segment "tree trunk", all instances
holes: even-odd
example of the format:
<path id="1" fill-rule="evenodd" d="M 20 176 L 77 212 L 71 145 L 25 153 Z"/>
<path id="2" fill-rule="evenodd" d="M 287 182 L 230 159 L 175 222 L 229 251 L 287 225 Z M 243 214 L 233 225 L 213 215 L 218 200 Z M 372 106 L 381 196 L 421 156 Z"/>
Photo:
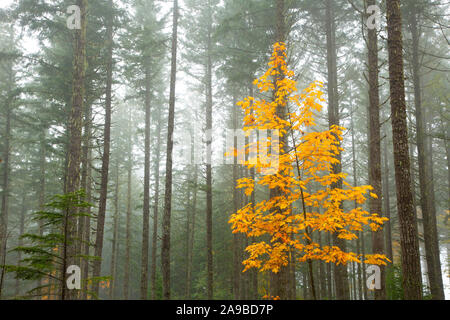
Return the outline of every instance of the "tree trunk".
<path id="1" fill-rule="evenodd" d="M 128 153 L 127 176 L 127 200 L 126 223 L 126 234 L 125 253 L 124 272 L 123 289 L 124 299 L 128 301 L 129 295 L 130 262 L 131 240 L 131 222 L 132 210 L 131 205 L 132 183 L 131 185 L 132 175 L 133 160 L 132 153 L 132 145 L 131 132 L 132 124 L 131 109 L 129 109 L 129 114 L 127 138 L 128 142 Z"/>
<path id="2" fill-rule="evenodd" d="M 82 154 L 81 186 L 86 192 L 86 197 L 85 201 L 91 202 L 92 189 L 91 172 L 91 166 L 92 152 L 90 143 L 91 141 L 91 133 L 92 109 L 90 103 L 87 103 L 85 108 L 84 123 L 84 132 Z M 89 216 L 79 217 L 79 237 L 82 241 L 81 244 L 82 246 L 81 251 L 83 255 L 90 256 L 91 220 Z M 89 260 L 85 259 L 82 262 L 82 279 L 89 279 Z M 83 289 L 80 296 L 81 299 L 87 299 L 88 281 L 83 281 Z M 91 214 L 91 207 L 87 208 L 87 213 Z"/>
<path id="3" fill-rule="evenodd" d="M 191 299 L 192 279 L 192 269 L 194 238 L 195 224 L 195 220 L 197 201 L 197 192 L 198 172 L 198 168 L 196 163 L 195 165 L 195 143 L 194 139 L 195 135 L 192 126 L 191 129 L 191 153 L 190 158 L 191 164 L 194 164 L 194 169 L 192 173 L 192 167 L 191 167 L 188 186 L 189 190 L 191 189 L 191 184 L 192 182 L 193 193 L 192 200 L 189 199 L 189 204 L 187 212 L 188 216 L 187 230 L 188 230 L 187 244 L 186 261 L 187 266 L 186 271 L 186 299 Z"/>
<path id="4" fill-rule="evenodd" d="M 111 257 L 110 272 L 112 279 L 110 286 L 109 298 L 114 300 L 116 282 L 117 274 L 117 261 L 116 263 L 117 258 L 118 230 L 120 221 L 119 198 L 119 176 L 120 178 L 119 171 L 119 156 L 116 161 L 115 176 L 115 181 L 114 204 L 113 230 L 112 249 Z"/>
<path id="5" fill-rule="evenodd" d="M 240 235 L 236 233 L 233 236 L 233 296 L 236 301 L 240 298 L 241 271 L 240 250 Z M 237 180 L 239 179 L 238 166 L 238 160 L 235 154 L 233 161 L 233 183 L 234 181 L 233 190 L 233 212 L 237 212 L 239 209 L 239 191 L 237 188 Z M 235 93 L 233 91 L 233 104 L 232 108 L 233 124 L 233 129 L 237 130 L 238 125 L 237 114 L 237 98 Z M 233 145 L 234 150 L 237 150 L 238 144 L 237 136 L 235 135 Z"/>
<path id="6" fill-rule="evenodd" d="M 84 82 L 86 70 L 86 24 L 87 0 L 77 0 L 77 4 L 80 9 L 81 21 L 81 29 L 75 31 L 75 45 L 73 65 L 73 75 L 72 104 L 68 124 L 69 138 L 67 164 L 66 193 L 70 193 L 78 191 L 80 184 L 81 139 L 83 106 L 84 100 Z M 77 254 L 74 240 L 76 232 L 76 220 L 74 215 L 77 213 L 76 208 L 69 208 L 64 219 L 65 240 L 65 244 L 62 249 L 63 262 L 60 270 L 62 278 L 61 295 L 62 300 L 75 298 L 77 294 L 76 290 L 67 291 L 65 284 L 67 276 L 66 270 L 69 265 L 73 264 L 75 254 Z"/>
<path id="7" fill-rule="evenodd" d="M 356 153 L 355 142 L 355 131 L 354 127 L 353 114 L 354 110 L 352 109 L 350 117 L 351 121 L 351 127 L 350 127 L 352 143 L 352 158 L 353 180 L 353 185 L 356 186 L 358 185 L 357 174 Z M 362 271 L 364 268 L 360 262 L 357 266 L 358 282 L 358 290 L 359 295 L 358 297 L 360 301 L 364 298 L 362 293 L 363 291 L 362 287 L 366 285 L 362 280 Z M 362 232 L 358 231 L 357 247 L 356 251 L 357 254 L 361 254 L 361 246 L 362 238 L 361 240 Z M 354 207 L 355 209 L 359 206 L 355 200 Z"/>
<path id="8" fill-rule="evenodd" d="M 420 32 L 418 29 L 418 14 L 416 5 L 413 5 L 413 9 L 409 17 L 410 30 L 412 35 L 412 64 L 414 91 L 416 129 L 420 190 L 420 203 L 422 211 L 424 234 L 425 249 L 430 289 L 433 299 L 444 300 L 445 298 L 443 286 L 439 250 L 437 229 L 436 222 L 436 213 L 434 203 L 434 191 L 431 187 L 433 184 L 433 176 L 430 167 L 433 162 L 427 161 L 432 155 L 426 152 L 426 122 L 422 113 L 421 81 L 420 76 L 419 48 L 420 36 Z"/>
<path id="9" fill-rule="evenodd" d="M 46 177 L 46 127 L 42 127 L 39 136 L 40 143 L 39 150 L 39 181 L 38 200 L 38 204 L 39 210 L 42 209 L 45 203 Z M 42 220 L 39 223 L 39 235 L 42 236 L 44 232 L 44 226 Z M 43 284 L 43 279 L 38 281 L 38 285 L 40 288 Z M 43 291 L 39 289 L 36 293 L 37 295 L 41 295 Z M 48 277 L 47 279 L 50 284 L 50 280 Z"/>
<path id="10" fill-rule="evenodd" d="M 332 300 L 333 298 L 333 282 L 332 268 L 330 263 L 327 263 L 326 265 L 327 279 L 327 296 L 329 300 Z M 331 236 L 328 232 L 327 237 L 327 242 L 328 246 L 331 246 L 332 245 Z"/>
<path id="11" fill-rule="evenodd" d="M 161 128 L 161 112 L 159 109 L 157 112 L 157 129 L 156 136 L 157 134 L 155 165 L 154 170 L 155 192 L 154 198 L 153 219 L 153 225 L 152 246 L 152 250 L 151 273 L 152 299 L 155 300 L 156 298 L 156 273 L 157 245 L 158 223 L 159 199 L 160 172 L 160 160 Z"/>
<path id="12" fill-rule="evenodd" d="M 386 0 L 387 8 L 388 40 L 389 64 L 389 69 L 391 104 L 391 117 L 393 140 L 395 176 L 396 180 L 397 200 L 398 213 L 400 228 L 400 237 L 401 251 L 404 298 L 410 300 L 415 300 L 422 299 L 422 283 L 420 265 L 419 244 L 417 234 L 417 226 L 414 214 L 413 201 L 411 189 L 410 160 L 408 152 L 408 144 L 406 114 L 405 91 L 404 83 L 402 31 L 401 27 L 402 23 L 401 19 L 400 0 Z"/>
<path id="13" fill-rule="evenodd" d="M 150 71 L 149 67 L 146 67 L 145 76 L 145 130 L 144 169 L 144 179 L 143 202 L 142 247 L 141 266 L 140 296 L 142 300 L 147 300 L 148 276 L 148 261 L 149 239 L 149 219 L 150 205 L 149 207 L 150 199 L 150 117 L 151 108 L 150 97 Z"/>
<path id="14" fill-rule="evenodd" d="M 192 275 L 193 252 L 195 228 L 195 220 L 197 200 L 197 189 L 198 173 L 198 169 L 197 165 L 194 165 L 193 180 L 193 185 L 194 191 L 193 198 L 190 204 L 188 212 L 189 220 L 188 218 L 189 224 L 189 228 L 187 248 L 187 255 L 186 288 L 186 299 L 191 299 Z M 193 147 L 194 141 L 192 141 L 192 154 L 191 158 L 193 161 Z"/>
<path id="15" fill-rule="evenodd" d="M 291 265 L 290 260 L 286 266 L 281 266 L 278 273 L 271 272 L 270 294 L 283 300 L 290 299 L 290 294 L 289 283 L 290 277 L 289 277 Z M 276 0 L 276 42 L 284 42 L 287 35 L 285 23 L 285 11 L 284 0 Z M 287 135 L 280 136 L 280 155 L 287 153 L 288 144 Z M 287 120 L 286 111 L 287 106 L 277 105 L 276 112 L 277 117 L 283 120 Z M 270 190 L 270 198 L 278 197 L 283 195 L 283 191 L 277 187 Z M 273 81 L 275 82 L 280 81 L 283 73 L 281 71 L 279 76 Z M 274 93 L 279 89 L 275 86 Z M 283 211 L 279 208 L 278 208 L 279 212 Z"/>
<path id="16" fill-rule="evenodd" d="M 24 193 L 22 197 L 22 202 L 20 214 L 19 225 L 19 237 L 18 246 L 21 247 L 23 246 L 23 239 L 20 237 L 24 234 L 25 226 L 26 205 L 26 193 Z M 15 296 L 18 296 L 20 293 L 20 281 L 17 277 L 15 283 Z M 21 250 L 18 253 L 18 266 L 21 266 L 22 254 Z"/>
<path id="17" fill-rule="evenodd" d="M 255 300 L 259 298 L 258 287 L 258 273 L 259 273 L 257 269 L 256 269 L 249 271 L 251 275 L 252 297 L 251 298 Z M 256 188 L 254 184 L 254 189 L 251 195 L 250 201 L 251 203 L 253 212 L 255 211 L 256 197 Z M 256 171 L 254 167 L 253 167 L 251 168 L 250 169 L 250 174 L 251 178 L 254 182 L 255 185 L 256 183 Z M 254 88 L 252 83 L 250 83 L 249 86 L 249 95 L 254 98 Z M 253 237 L 252 239 L 252 244 L 256 241 Z M 295 285 L 295 280 L 294 282 L 294 287 Z M 257 136 L 256 139 L 258 139 Z M 295 273 L 294 276 L 295 278 Z"/>
<path id="18" fill-rule="evenodd" d="M 386 250 L 387 257 L 392 261 L 392 264 L 394 264 L 393 256 L 392 239 L 391 220 L 390 207 L 389 181 L 389 169 L 388 152 L 387 131 L 384 140 L 384 183 L 383 181 L 384 186 L 383 195 L 385 208 L 384 213 L 385 211 L 385 217 L 389 219 L 385 224 L 385 228 Z"/>
<path id="19" fill-rule="evenodd" d="M 307 287 L 307 271 L 305 270 L 303 270 L 302 275 L 302 284 L 303 300 L 307 300 L 309 299 L 308 294 L 309 291 Z"/>
<path id="20" fill-rule="evenodd" d="M 326 298 L 330 299 L 330 297 L 327 297 L 326 282 L 327 279 L 326 278 L 325 266 L 323 261 L 318 261 L 319 267 L 320 291 L 320 296 L 322 300 L 326 300 L 324 299 Z M 319 231 L 318 236 L 318 242 L 321 247 L 322 247 L 323 244 L 322 237 L 321 233 Z"/>
<path id="21" fill-rule="evenodd" d="M 208 7 L 207 54 L 206 90 L 207 101 L 206 102 L 206 239 L 207 261 L 207 297 L 209 300 L 213 299 L 213 270 L 212 225 L 212 156 L 212 151 L 211 147 L 212 139 L 212 108 L 213 104 L 212 95 L 212 72 L 211 49 L 212 17 L 211 1 L 208 0 Z"/>
<path id="22" fill-rule="evenodd" d="M 328 87 L 328 96 L 329 102 L 328 113 L 329 127 L 335 125 L 339 126 L 339 111 L 338 98 L 337 75 L 336 33 L 335 18 L 333 15 L 333 1 L 329 0 L 326 0 L 326 28 L 327 50 Z M 338 265 L 334 265 L 336 299 L 341 300 L 349 300 L 349 295 L 348 276 L 346 266 Z M 338 238 L 336 234 L 333 234 L 333 244 L 345 252 L 346 248 L 346 244 L 344 240 Z M 340 162 L 341 160 L 341 154 L 337 156 L 339 163 L 333 166 L 333 173 L 336 174 L 340 173 L 342 169 Z M 332 188 L 342 188 L 342 181 L 339 181 L 332 186 Z"/>
<path id="23" fill-rule="evenodd" d="M 173 140 L 174 123 L 175 113 L 175 93 L 177 58 L 177 37 L 178 15 L 178 0 L 174 0 L 173 15 L 172 45 L 171 49 L 172 53 L 171 62 L 170 91 L 169 104 L 168 127 L 167 143 L 166 164 L 165 199 L 164 197 L 164 212 L 162 229 L 162 241 L 161 256 L 163 283 L 163 298 L 168 300 L 170 297 L 170 248 L 171 214 L 172 188 L 172 174 Z"/>
<path id="24" fill-rule="evenodd" d="M 0 221 L 0 261 L 3 263 L 6 259 L 7 252 L 6 247 L 8 229 L 9 197 L 9 185 L 10 163 L 10 150 L 11 128 L 11 118 L 12 114 L 9 102 L 6 106 L 6 124 L 4 138 L 4 148 L 3 163 L 4 163 L 2 187 L 2 201 Z M 0 300 L 2 297 L 2 292 L 4 281 L 3 282 L 4 272 L 4 268 L 2 268 L 2 278 L 0 284 Z"/>
<path id="25" fill-rule="evenodd" d="M 104 237 L 104 228 L 106 216 L 107 193 L 108 187 L 109 164 L 110 156 L 110 140 L 111 118 L 112 88 L 112 78 L 113 60 L 112 56 L 113 44 L 113 4 L 111 0 L 109 2 L 109 10 L 112 11 L 108 14 L 107 37 L 108 37 L 107 42 L 108 49 L 106 67 L 106 86 L 105 109 L 104 138 L 101 173 L 101 183 L 100 190 L 99 209 L 97 219 L 95 251 L 95 255 L 101 259 L 94 261 L 93 276 L 95 277 L 99 277 L 101 273 L 102 256 Z M 98 295 L 99 293 L 99 282 L 94 280 L 93 291 Z"/>
<path id="26" fill-rule="evenodd" d="M 368 50 L 368 68 L 369 74 L 368 78 L 369 86 L 369 161 L 369 184 L 374 188 L 373 193 L 377 195 L 377 198 L 369 197 L 369 209 L 371 214 L 377 213 L 381 218 L 382 214 L 381 154 L 380 117 L 380 110 L 378 71 L 378 46 L 377 31 L 374 27 L 368 30 L 368 40 L 367 44 Z M 383 228 L 376 232 L 372 232 L 372 250 L 373 254 L 384 254 L 384 241 Z M 380 282 L 382 288 L 374 290 L 375 300 L 383 300 L 386 298 L 385 267 L 380 265 L 381 273 Z M 375 5 L 375 0 L 367 0 L 367 7 Z"/>

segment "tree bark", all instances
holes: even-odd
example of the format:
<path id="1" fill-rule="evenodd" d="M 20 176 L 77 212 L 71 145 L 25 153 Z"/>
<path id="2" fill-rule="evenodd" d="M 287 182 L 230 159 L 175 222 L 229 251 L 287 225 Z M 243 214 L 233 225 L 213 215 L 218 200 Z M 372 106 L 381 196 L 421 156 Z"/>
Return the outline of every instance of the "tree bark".
<path id="1" fill-rule="evenodd" d="M 172 45 L 171 49 L 172 53 L 171 62 L 170 90 L 168 124 L 167 146 L 166 159 L 166 176 L 165 187 L 164 212 L 162 229 L 162 239 L 161 258 L 163 282 L 163 298 L 169 300 L 171 295 L 170 288 L 170 242 L 171 220 L 172 181 L 173 133 L 174 129 L 175 107 L 175 93 L 177 58 L 177 37 L 178 15 L 178 0 L 174 0 L 173 15 Z"/>
<path id="2" fill-rule="evenodd" d="M 339 111 L 338 98 L 337 75 L 336 31 L 333 3 L 331 0 L 326 0 L 326 28 L 327 50 L 328 87 L 328 97 L 329 101 L 328 114 L 329 127 L 335 125 L 339 126 Z M 334 265 L 334 277 L 336 293 L 336 299 L 341 300 L 349 300 L 349 292 L 347 268 L 346 266 L 338 265 Z M 346 248 L 346 244 L 344 240 L 338 238 L 336 234 L 333 234 L 333 244 L 345 252 Z M 333 173 L 337 174 L 342 171 L 341 160 L 341 154 L 337 156 L 339 163 L 333 166 Z M 342 181 L 339 181 L 332 186 L 332 188 L 342 188 Z"/>
<path id="3" fill-rule="evenodd" d="M 84 131 L 82 153 L 81 187 L 86 191 L 86 200 L 89 204 L 91 201 L 92 190 L 91 171 L 91 166 L 92 152 L 90 142 L 91 144 L 91 127 L 92 109 L 90 103 L 87 103 L 85 107 L 84 124 Z M 82 254 L 88 256 L 90 255 L 91 227 L 91 220 L 89 216 L 83 216 L 79 218 L 79 235 L 79 239 L 82 239 L 81 246 L 82 246 L 81 250 Z M 89 279 L 89 260 L 86 259 L 82 261 L 82 279 Z M 87 281 L 83 281 L 83 289 L 80 296 L 81 299 L 87 299 L 88 297 L 87 292 L 89 288 Z M 91 214 L 91 207 L 87 208 L 87 213 Z"/>
<path id="4" fill-rule="evenodd" d="M 187 247 L 187 260 L 186 283 L 186 299 L 191 299 L 192 275 L 193 252 L 195 229 L 195 221 L 197 201 L 197 190 L 198 172 L 198 168 L 196 164 L 194 165 L 193 180 L 193 185 L 194 191 L 193 197 L 191 202 L 190 200 L 190 206 L 188 210 L 188 218 L 189 216 L 188 223 L 189 227 Z M 192 145 L 192 155 L 191 159 L 193 160 L 193 142 Z"/>
<path id="5" fill-rule="evenodd" d="M 81 140 L 83 106 L 85 93 L 84 84 L 86 69 L 86 24 L 87 0 L 77 0 L 77 4 L 80 9 L 81 29 L 75 31 L 75 45 L 73 65 L 73 75 L 72 104 L 70 112 L 68 125 L 69 137 L 67 165 L 66 192 L 70 193 L 78 191 L 80 184 Z M 62 278 L 61 295 L 61 300 L 72 299 L 76 298 L 77 294 L 76 290 L 67 291 L 66 286 L 66 268 L 74 262 L 76 253 L 77 255 L 75 242 L 76 230 L 76 220 L 74 215 L 77 213 L 76 208 L 69 208 L 64 219 L 65 240 L 65 244 L 62 249 L 63 262 L 60 270 Z"/>
<path id="6" fill-rule="evenodd" d="M 428 161 L 433 155 L 426 152 L 426 122 L 422 113 L 421 81 L 420 74 L 419 49 L 420 33 L 418 26 L 419 13 L 415 4 L 413 8 L 409 16 L 409 23 L 412 36 L 412 67 L 414 90 L 416 129 L 420 190 L 420 203 L 422 211 L 424 233 L 424 239 L 426 259 L 431 293 L 433 299 L 444 300 L 445 298 L 443 287 L 436 220 L 436 212 L 434 204 L 434 191 L 431 187 L 433 184 L 433 175 L 430 169 L 432 162 Z"/>
<path id="7" fill-rule="evenodd" d="M 44 125 L 41 129 L 39 136 L 40 143 L 39 150 L 39 180 L 38 201 L 38 205 L 39 209 L 43 208 L 45 203 L 46 177 L 46 128 Z M 44 226 L 42 220 L 39 223 L 39 235 L 42 236 L 44 232 Z M 38 285 L 40 288 L 43 284 L 43 279 L 38 281 Z M 39 295 L 44 291 L 42 290 L 38 290 L 37 293 Z M 50 282 L 49 278 L 46 279 Z M 1 253 L 0 256 L 1 258 Z"/>
<path id="8" fill-rule="evenodd" d="M 157 110 L 157 120 L 156 141 L 155 170 L 154 174 L 155 184 L 155 194 L 153 208 L 153 224 L 152 247 L 152 264 L 150 274 L 150 279 L 152 287 L 152 299 L 155 300 L 156 298 L 156 260 L 158 245 L 158 220 L 159 198 L 159 164 L 161 160 L 161 111 Z"/>
<path id="9" fill-rule="evenodd" d="M 289 299 L 291 298 L 290 294 L 289 283 L 290 277 L 289 277 L 291 265 L 290 260 L 286 266 L 281 266 L 278 273 L 271 272 L 270 294 L 283 300 Z M 284 0 L 276 0 L 276 41 L 280 43 L 285 41 L 287 35 L 285 23 L 285 7 Z M 286 154 L 288 146 L 287 134 L 280 137 L 280 155 Z M 287 106 L 279 105 L 276 108 L 276 116 L 283 120 L 287 120 L 286 111 Z M 280 188 L 274 188 L 270 190 L 270 198 L 278 197 L 284 194 Z M 279 75 L 274 81 L 275 82 L 282 80 Z M 275 93 L 277 90 L 276 84 L 274 91 Z M 280 212 L 283 210 L 277 208 Z"/>
<path id="10" fill-rule="evenodd" d="M 386 252 L 387 256 L 391 261 L 394 265 L 392 242 L 392 235 L 390 207 L 389 181 L 389 169 L 388 152 L 387 131 L 384 140 L 384 183 L 383 181 L 384 187 L 383 194 L 385 209 L 384 208 L 385 216 L 389 220 L 385 222 L 385 232 Z"/>
<path id="11" fill-rule="evenodd" d="M 94 261 L 93 276 L 95 277 L 99 277 L 101 273 L 102 258 L 104 237 L 104 230 L 106 215 L 107 196 L 110 154 L 110 140 L 111 120 L 112 88 L 112 82 L 113 60 L 112 54 L 113 48 L 113 4 L 111 0 L 109 2 L 109 7 L 110 13 L 108 13 L 107 32 L 107 52 L 106 73 L 105 113 L 104 134 L 103 133 L 104 140 L 101 173 L 101 183 L 100 190 L 99 209 L 97 219 L 95 250 L 95 255 L 101 259 Z M 93 291 L 98 295 L 99 293 L 99 282 L 94 280 Z"/>
<path id="12" fill-rule="evenodd" d="M 233 237 L 233 296 L 236 301 L 240 298 L 241 271 L 240 248 L 240 235 L 235 233 Z M 237 180 L 239 179 L 238 166 L 238 160 L 235 154 L 233 161 L 233 183 L 234 181 L 233 190 L 233 212 L 237 212 L 239 209 L 239 191 L 237 188 Z M 233 99 L 232 114 L 233 120 L 233 129 L 237 130 L 238 125 L 237 114 L 237 98 L 235 93 L 233 91 Z M 233 146 L 234 150 L 237 150 L 238 144 L 237 136 L 234 136 L 234 144 Z"/>
<path id="13" fill-rule="evenodd" d="M 18 246 L 21 247 L 23 246 L 23 239 L 20 237 L 24 234 L 25 226 L 26 205 L 26 193 L 24 193 L 22 197 L 22 201 L 20 214 L 19 225 L 19 237 Z M 19 296 L 20 292 L 20 281 L 17 277 L 15 283 L 15 296 Z M 18 253 L 18 266 L 21 266 L 22 254 L 21 250 Z"/>
<path id="14" fill-rule="evenodd" d="M 157 112 L 157 136 L 154 173 L 155 189 L 154 199 L 153 218 L 152 250 L 151 273 L 152 299 L 155 300 L 156 298 L 156 268 L 157 250 L 158 218 L 159 204 L 160 172 L 160 162 L 161 154 L 160 156 L 161 132 L 161 112 L 159 109 Z"/>
<path id="15" fill-rule="evenodd" d="M 332 265 L 328 263 L 326 266 L 327 272 L 327 291 L 328 299 L 331 300 L 335 299 L 335 295 L 334 280 L 333 270 Z M 330 234 L 327 234 L 327 243 L 330 247 L 331 246 L 333 245 L 332 241 L 331 237 L 332 238 Z"/>
<path id="16" fill-rule="evenodd" d="M 113 228 L 112 251 L 111 255 L 110 272 L 112 279 L 110 286 L 109 298 L 114 300 L 116 283 L 117 273 L 117 261 L 116 263 L 117 258 L 118 230 L 120 221 L 119 198 L 119 176 L 120 178 L 119 171 L 119 159 L 118 156 L 116 161 L 115 176 L 115 180 L 114 203 L 114 207 Z"/>
<path id="17" fill-rule="evenodd" d="M 259 298 L 258 287 L 258 273 L 259 273 L 257 269 L 255 269 L 250 271 L 251 273 L 251 278 L 252 296 L 251 298 L 255 300 Z M 250 200 L 252 207 L 253 212 L 255 211 L 256 197 L 256 171 L 254 167 L 250 168 L 250 174 L 251 178 L 254 182 L 254 189 L 251 195 Z M 249 85 L 249 95 L 254 98 L 254 88 L 252 82 Z M 251 243 L 255 242 L 255 239 L 253 238 Z M 295 280 L 294 282 L 294 287 L 295 285 Z M 294 276 L 295 278 L 295 273 Z"/>
<path id="18" fill-rule="evenodd" d="M 131 133 L 132 123 L 131 109 L 129 109 L 128 132 L 127 131 L 128 148 L 127 181 L 127 200 L 126 223 L 126 229 L 125 254 L 124 269 L 123 292 L 124 298 L 126 301 L 129 297 L 130 259 L 131 245 L 131 222 L 132 210 L 131 206 L 132 182 L 132 170 L 133 166 L 132 145 Z"/>
<path id="19" fill-rule="evenodd" d="M 393 139 L 395 176 L 396 180 L 397 200 L 398 213 L 400 228 L 400 236 L 401 252 L 404 298 L 410 300 L 417 300 L 422 299 L 422 281 L 420 265 L 419 244 L 417 234 L 417 226 L 414 212 L 411 188 L 410 162 L 407 129 L 403 62 L 402 23 L 401 19 L 400 0 L 386 0 L 387 10 L 388 38 L 389 66 L 390 91 L 391 99 L 391 119 Z"/>
<path id="20" fill-rule="evenodd" d="M 9 102 L 6 106 L 6 122 L 4 138 L 4 152 L 3 159 L 4 167 L 3 171 L 2 188 L 2 201 L 0 221 L 0 261 L 5 262 L 7 253 L 6 247 L 8 228 L 9 200 L 9 187 L 10 161 L 10 150 L 11 128 L 11 118 L 12 114 Z M 4 281 L 1 281 L 0 284 L 0 300 L 2 296 L 2 292 Z M 4 271 L 2 267 L 2 280 Z"/>
<path id="21" fill-rule="evenodd" d="M 211 1 L 208 0 L 208 16 L 207 39 L 207 61 L 206 84 L 206 94 L 207 98 L 206 105 L 206 239 L 207 261 L 207 297 L 209 300 L 213 299 L 213 270 L 212 225 L 212 158 L 212 151 L 211 147 L 212 139 L 212 109 L 213 105 L 212 92 L 212 69 L 211 52 L 212 14 Z"/>
<path id="22" fill-rule="evenodd" d="M 319 295 L 323 301 L 326 297 L 327 298 L 329 299 L 331 297 L 327 297 L 326 282 L 326 277 L 325 266 L 323 261 L 318 261 L 319 267 L 320 291 Z M 322 242 L 322 236 L 320 232 L 318 234 L 318 242 L 321 247 L 322 247 L 323 243 Z"/>
<path id="23" fill-rule="evenodd" d="M 355 131 L 354 127 L 353 114 L 354 110 L 352 109 L 350 117 L 351 121 L 351 127 L 350 127 L 352 143 L 352 158 L 353 180 L 353 185 L 356 186 L 358 185 L 357 172 L 356 154 L 355 141 Z M 362 287 L 366 285 L 362 280 L 362 271 L 364 268 L 360 262 L 357 266 L 358 282 L 358 291 L 359 295 L 358 296 L 359 300 L 363 300 L 363 289 Z M 358 235 L 356 253 L 361 254 L 362 232 L 358 231 Z M 359 206 L 355 200 L 354 207 L 355 209 Z"/>
<path id="24" fill-rule="evenodd" d="M 150 114 L 151 110 L 150 95 L 150 71 L 149 67 L 146 67 L 145 76 L 145 130 L 144 128 L 145 136 L 144 163 L 144 179 L 143 202 L 142 246 L 141 265 L 141 271 L 140 292 L 141 300 L 147 300 L 148 278 L 148 262 L 149 240 L 149 229 L 150 197 Z"/>
<path id="25" fill-rule="evenodd" d="M 369 160 L 369 184 L 374 188 L 373 193 L 377 195 L 377 198 L 369 197 L 369 209 L 372 214 L 377 213 L 381 218 L 382 214 L 381 155 L 380 116 L 380 108 L 378 70 L 378 46 L 377 31 L 374 27 L 368 30 L 368 40 L 367 44 L 368 50 L 368 68 L 369 73 L 368 77 L 369 87 Z M 384 254 L 384 239 L 383 228 L 375 232 L 372 232 L 372 250 L 373 254 Z M 385 267 L 380 265 L 381 272 L 380 277 L 381 288 L 375 290 L 374 295 L 376 300 L 383 300 L 386 298 Z M 367 7 L 375 5 L 375 0 L 367 0 Z"/>

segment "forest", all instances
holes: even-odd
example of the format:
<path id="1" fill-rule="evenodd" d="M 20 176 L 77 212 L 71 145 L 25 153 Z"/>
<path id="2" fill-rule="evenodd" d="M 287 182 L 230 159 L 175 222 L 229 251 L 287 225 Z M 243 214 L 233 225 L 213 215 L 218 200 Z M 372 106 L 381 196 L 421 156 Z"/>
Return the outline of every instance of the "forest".
<path id="1" fill-rule="evenodd" d="M 0 0 L 0 300 L 450 300 L 450 40 L 450 2 L 442 0 Z"/>

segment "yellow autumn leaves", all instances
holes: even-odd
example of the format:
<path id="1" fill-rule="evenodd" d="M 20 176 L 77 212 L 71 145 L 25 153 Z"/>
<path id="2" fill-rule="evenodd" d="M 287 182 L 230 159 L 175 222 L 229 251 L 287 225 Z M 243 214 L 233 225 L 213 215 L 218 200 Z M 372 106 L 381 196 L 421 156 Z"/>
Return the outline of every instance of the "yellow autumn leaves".
<path id="1" fill-rule="evenodd" d="M 275 43 L 268 70 L 259 78 L 254 81 L 260 92 L 274 90 L 273 101 L 248 97 L 238 103 L 244 112 L 243 130 L 247 132 L 254 130 L 278 130 L 280 137 L 277 141 L 280 152 L 278 170 L 272 174 L 259 176 L 257 181 L 247 177 L 238 180 L 236 188 L 242 188 L 248 197 L 253 193 L 256 184 L 281 191 L 280 195 L 254 203 L 249 203 L 232 215 L 229 221 L 232 226 L 233 233 L 243 233 L 258 240 L 246 247 L 249 257 L 243 263 L 246 270 L 253 268 L 278 272 L 281 266 L 287 265 L 293 250 L 298 261 L 317 260 L 338 264 L 345 264 L 352 261 L 373 264 L 386 264 L 387 258 L 383 255 L 366 255 L 364 262 L 357 253 L 342 251 L 338 246 L 322 246 L 312 241 L 308 234 L 320 232 L 336 234 L 340 239 L 353 240 L 358 238 L 357 232 L 368 226 L 374 231 L 378 230 L 387 219 L 379 217 L 377 213 L 370 213 L 359 207 L 349 210 L 344 210 L 344 203 L 349 202 L 361 205 L 365 202 L 368 196 L 376 197 L 371 186 L 352 186 L 345 181 L 346 173 L 333 174 L 333 166 L 339 164 L 338 155 L 344 150 L 339 146 L 345 128 L 336 126 L 324 131 L 318 131 L 314 115 L 321 111 L 324 100 L 320 82 L 313 83 L 299 94 L 293 72 L 286 67 L 286 46 L 282 43 Z M 241 152 L 248 154 L 263 147 L 267 147 L 275 142 L 268 138 L 250 143 Z M 242 163 L 249 168 L 255 167 L 258 174 L 266 164 L 264 159 L 249 159 Z M 280 108 L 284 108 L 284 117 L 279 117 Z M 342 180 L 343 188 L 335 187 Z M 288 145 L 284 145 L 288 140 L 290 136 L 292 140 Z M 303 212 L 303 204 L 307 210 Z"/>

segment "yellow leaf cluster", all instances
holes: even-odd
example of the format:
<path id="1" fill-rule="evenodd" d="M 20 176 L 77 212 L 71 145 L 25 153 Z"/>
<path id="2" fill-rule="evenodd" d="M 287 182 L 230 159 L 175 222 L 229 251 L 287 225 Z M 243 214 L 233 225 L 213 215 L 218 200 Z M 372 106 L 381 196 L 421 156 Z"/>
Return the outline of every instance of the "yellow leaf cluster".
<path id="1" fill-rule="evenodd" d="M 256 181 L 250 178 L 238 179 L 237 188 L 242 188 L 247 196 L 253 193 L 256 185 L 278 190 L 278 195 L 266 200 L 248 204 L 233 214 L 229 221 L 232 227 L 233 233 L 243 233 L 258 240 L 247 247 L 248 258 L 243 263 L 245 267 L 243 271 L 253 268 L 263 271 L 268 270 L 277 273 L 281 267 L 288 264 L 291 253 L 295 251 L 298 261 L 319 260 L 331 263 L 344 265 L 350 262 L 377 264 L 386 264 L 387 258 L 379 254 L 366 256 L 363 262 L 356 253 L 346 252 L 335 246 L 322 246 L 312 241 L 310 235 L 319 232 L 336 234 L 338 238 L 350 241 L 358 239 L 358 232 L 367 226 L 373 231 L 379 230 L 387 219 L 381 217 L 376 213 L 369 213 L 361 207 L 369 196 L 376 197 L 371 186 L 352 186 L 345 181 L 346 173 L 333 173 L 333 166 L 340 164 L 338 155 L 344 150 L 340 146 L 345 128 L 332 125 L 328 130 L 318 131 L 315 118 L 322 109 L 323 95 L 321 90 L 323 83 L 315 82 L 298 94 L 294 72 L 288 69 L 286 62 L 286 47 L 284 43 L 275 43 L 267 72 L 254 81 L 260 92 L 273 91 L 273 101 L 248 97 L 236 104 L 244 110 L 243 128 L 246 132 L 256 129 L 279 130 L 280 137 L 279 150 L 286 150 L 279 155 L 279 167 L 276 172 L 260 176 Z M 275 143 L 268 137 L 266 140 L 249 143 L 242 152 L 248 154 Z M 257 173 L 268 166 L 269 161 L 258 156 L 258 159 L 249 159 L 243 163 L 249 168 L 256 168 Z M 350 210 L 344 210 L 344 202 L 360 205 Z M 280 118 L 277 112 L 278 108 L 286 108 L 286 117 Z M 287 137 L 292 137 L 293 145 L 284 146 Z"/>

